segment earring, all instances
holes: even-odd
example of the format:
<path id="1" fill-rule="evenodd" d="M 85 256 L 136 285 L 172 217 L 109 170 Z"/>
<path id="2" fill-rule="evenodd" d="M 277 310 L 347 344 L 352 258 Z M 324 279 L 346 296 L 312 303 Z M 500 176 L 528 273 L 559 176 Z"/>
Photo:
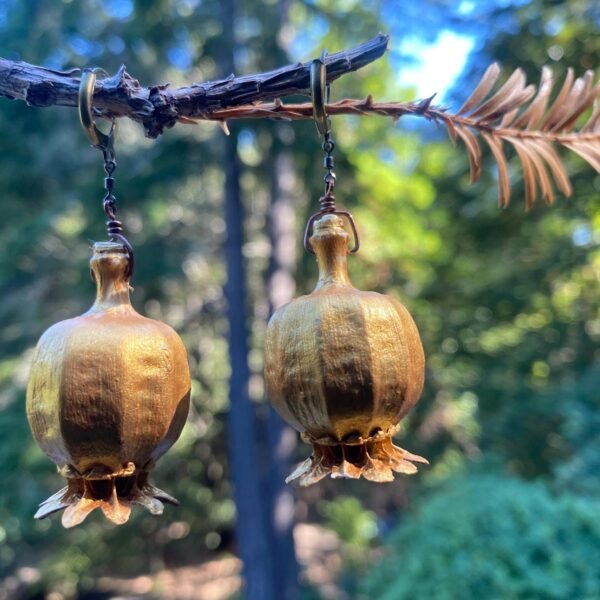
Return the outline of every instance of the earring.
<path id="1" fill-rule="evenodd" d="M 83 71 L 79 95 L 79 110 L 82 124 L 93 145 L 102 151 L 106 175 L 103 205 L 106 216 L 109 241 L 95 243 L 90 263 L 92 276 L 97 288 L 96 302 L 84 315 L 56 323 L 43 334 L 35 350 L 27 392 L 27 415 L 34 438 L 45 454 L 55 462 L 61 475 L 67 479 L 67 485 L 40 505 L 35 517 L 41 519 L 63 508 L 62 525 L 70 528 L 80 523 L 97 507 L 115 524 L 126 523 L 133 504 L 141 504 L 153 514 L 162 514 L 163 502 L 178 504 L 174 498 L 151 484 L 147 477 L 155 463 L 179 437 L 188 413 L 191 386 L 186 350 L 179 336 L 166 324 L 142 316 L 131 306 L 129 294 L 134 265 L 133 249 L 123 234 L 122 224 L 117 220 L 116 200 L 113 193 L 115 161 L 114 144 L 116 130 L 114 121 L 107 136 L 97 128 L 92 117 L 92 98 L 96 77 L 94 71 Z"/>
<path id="2" fill-rule="evenodd" d="M 426 459 L 394 446 L 391 438 L 398 430 L 400 421 L 417 402 L 421 394 L 424 381 L 424 353 L 417 328 L 407 309 L 396 298 L 354 288 L 347 272 L 346 256 L 359 250 L 359 238 L 350 212 L 337 210 L 333 192 L 336 181 L 332 153 L 335 147 L 325 107 L 326 68 L 323 56 L 311 64 L 311 91 L 315 121 L 324 141 L 325 191 L 319 201 L 321 209 L 309 218 L 304 235 L 305 249 L 316 256 L 320 275 L 314 291 L 276 310 L 268 324 L 265 342 L 265 382 L 267 395 L 281 417 L 301 433 L 303 440 L 312 445 L 312 456 L 297 467 L 285 481 L 298 480 L 301 486 L 308 486 L 327 476 L 357 479 L 362 476 L 371 481 L 382 482 L 394 480 L 393 472 L 411 474 L 418 471 L 414 463 L 428 463 Z M 352 234 L 352 250 L 349 249 L 349 229 Z"/>

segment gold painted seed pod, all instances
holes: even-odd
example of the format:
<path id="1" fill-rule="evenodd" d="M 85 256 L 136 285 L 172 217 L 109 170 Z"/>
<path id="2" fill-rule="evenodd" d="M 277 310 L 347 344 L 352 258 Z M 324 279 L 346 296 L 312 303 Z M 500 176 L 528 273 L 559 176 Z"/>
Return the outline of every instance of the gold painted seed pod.
<path id="1" fill-rule="evenodd" d="M 40 519 L 64 508 L 62 523 L 67 528 L 82 522 L 93 509 L 99 508 L 112 523 L 121 524 L 128 520 L 132 504 L 141 504 L 153 514 L 162 514 L 164 502 L 178 504 L 174 498 L 149 483 L 148 474 L 158 458 L 164 454 L 178 438 L 187 418 L 191 385 L 186 350 L 179 336 L 168 325 L 142 316 L 135 311 L 129 300 L 128 257 L 124 246 L 113 242 L 96 243 L 90 264 L 97 287 L 96 301 L 89 311 L 78 317 L 59 322 L 48 329 L 39 340 L 33 360 L 27 392 L 27 415 L 33 435 L 40 447 L 57 464 L 60 474 L 67 478 L 68 485 L 42 503 L 35 516 Z"/>
<path id="2" fill-rule="evenodd" d="M 347 272 L 348 237 L 343 220 L 327 213 L 315 222 L 310 244 L 318 258 L 319 277 L 315 290 L 310 294 L 296 299 L 276 311 L 269 322 L 265 342 L 265 379 L 267 394 L 279 414 L 302 434 L 303 439 L 312 445 L 313 455 L 298 466 L 286 481 L 298 479 L 301 486 L 308 486 L 327 476 L 357 478 L 362 476 L 371 481 L 382 482 L 394 480 L 393 471 L 408 474 L 417 472 L 414 462 L 428 463 L 425 459 L 394 446 L 391 439 L 398 429 L 399 422 L 418 401 L 423 388 L 425 359 L 418 331 L 412 317 L 400 302 L 389 296 L 353 288 Z"/>

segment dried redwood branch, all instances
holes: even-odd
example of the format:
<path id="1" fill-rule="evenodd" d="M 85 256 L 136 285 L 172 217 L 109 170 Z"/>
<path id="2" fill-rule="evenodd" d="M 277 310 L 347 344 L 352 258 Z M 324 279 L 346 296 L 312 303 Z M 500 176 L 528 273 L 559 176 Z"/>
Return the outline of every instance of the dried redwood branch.
<path id="1" fill-rule="evenodd" d="M 536 201 L 539 191 L 548 205 L 555 201 L 554 184 L 568 197 L 573 190 L 561 159 L 553 145 L 558 145 L 572 150 L 600 173 L 600 82 L 594 83 L 594 73 L 590 69 L 580 78 L 575 79 L 572 69 L 568 70 L 565 80 L 553 102 L 549 103 L 553 88 L 552 71 L 547 67 L 543 68 L 537 95 L 533 86 L 527 85 L 523 72 L 518 68 L 492 97 L 486 100 L 499 75 L 499 68 L 495 63 L 486 72 L 476 89 L 456 115 L 447 113 L 439 114 L 435 108 L 428 117 L 443 121 L 447 126 L 450 137 L 455 140 L 457 135 L 465 142 L 471 166 L 471 179 L 476 182 L 481 166 L 481 149 L 472 131 L 481 134 L 489 146 L 498 165 L 499 181 L 499 201 L 501 206 L 506 206 L 510 199 L 507 162 L 501 142 L 512 145 L 522 166 L 525 185 L 525 203 L 528 210 Z"/>
<path id="2" fill-rule="evenodd" d="M 570 68 L 560 90 L 551 102 L 554 83 L 551 68 L 543 67 L 539 86 L 528 85 L 522 69 L 515 70 L 506 82 L 493 92 L 500 75 L 500 67 L 494 63 L 488 68 L 475 90 L 455 114 L 432 104 L 433 96 L 417 102 L 375 102 L 370 95 L 365 99 L 344 99 L 326 106 L 329 115 L 353 114 L 363 116 L 373 114 L 390 117 L 395 121 L 406 115 L 418 116 L 445 125 L 453 142 L 460 138 L 467 148 L 472 181 L 476 181 L 481 174 L 482 154 L 477 135 L 483 137 L 498 165 L 499 199 L 500 206 L 507 206 L 511 197 L 507 158 L 503 142 L 512 147 L 523 168 L 527 209 L 534 205 L 540 190 L 547 204 L 555 202 L 555 185 L 568 197 L 573 191 L 567 173 L 555 146 L 568 147 L 600 173 L 600 82 L 595 83 L 592 70 L 576 80 Z M 101 117 L 127 117 L 142 123 L 148 137 L 158 137 L 164 129 L 178 123 L 217 121 L 227 133 L 227 120 L 264 118 L 294 120 L 313 118 L 311 103 L 282 103 L 281 98 L 291 94 L 309 94 L 309 63 L 300 63 L 265 73 L 196 84 L 171 90 L 166 85 L 144 88 L 122 68 L 115 76 L 98 81 L 94 101 L 95 114 Z M 60 72 L 22 63 L 14 63 L 0 58 L 0 96 L 23 100 L 34 106 L 76 106 L 79 80 L 72 77 L 74 71 Z M 364 44 L 326 57 L 328 82 L 380 58 L 387 47 L 388 36 L 380 34 Z"/>
<path id="3" fill-rule="evenodd" d="M 302 93 L 309 95 L 310 61 L 286 66 L 269 72 L 237 77 L 233 75 L 225 79 L 210 82 L 196 83 L 170 90 L 166 84 L 144 87 L 122 67 L 114 76 L 97 81 L 93 104 L 98 117 L 128 117 L 143 124 L 148 137 L 158 137 L 165 129 L 186 118 L 209 118 L 214 110 L 270 100 L 288 95 Z M 55 105 L 76 107 L 80 79 L 72 77 L 79 69 L 64 72 L 52 70 L 22 62 L 15 62 L 0 58 L 0 95 L 10 99 L 25 101 L 32 106 L 43 107 Z M 389 36 L 381 34 L 353 48 L 328 55 L 324 58 L 327 69 L 327 81 L 332 82 L 344 74 L 361 68 L 382 56 L 387 48 Z"/>

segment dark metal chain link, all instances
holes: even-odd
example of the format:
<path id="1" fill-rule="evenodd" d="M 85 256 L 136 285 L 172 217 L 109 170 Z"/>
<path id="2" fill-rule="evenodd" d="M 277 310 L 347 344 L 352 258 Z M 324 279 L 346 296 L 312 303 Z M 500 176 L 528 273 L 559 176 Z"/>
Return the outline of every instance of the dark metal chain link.
<path id="1" fill-rule="evenodd" d="M 324 141 L 322 147 L 326 155 L 325 154 L 323 165 L 327 172 L 324 177 L 325 187 L 325 193 L 319 200 L 322 212 L 332 212 L 336 210 L 336 202 L 333 192 L 336 182 L 336 175 L 334 171 L 334 163 L 333 152 L 335 148 L 335 144 L 329 131 L 324 134 Z"/>
<path id="2" fill-rule="evenodd" d="M 107 231 L 109 238 L 113 241 L 122 243 L 125 247 L 129 255 L 129 264 L 127 274 L 128 279 L 132 276 L 134 270 L 135 262 L 133 248 L 127 239 L 123 234 L 123 226 L 117 217 L 117 211 L 116 198 L 113 192 L 114 180 L 113 174 L 117 166 L 115 154 L 113 149 L 101 147 L 103 153 L 105 177 L 104 182 L 106 193 L 103 199 L 103 209 L 108 219 L 107 224 Z"/>
<path id="3" fill-rule="evenodd" d="M 112 232 L 110 230 L 111 226 L 121 225 L 117 220 L 116 213 L 117 215 L 116 199 L 113 193 L 114 181 L 113 174 L 116 168 L 117 164 L 113 153 L 108 150 L 103 150 L 104 164 L 104 169 L 106 176 L 104 180 L 104 185 L 106 192 L 106 194 L 103 200 L 103 206 L 105 213 L 110 220 L 107 224 L 109 231 L 109 236 Z"/>
<path id="4" fill-rule="evenodd" d="M 336 206 L 336 199 L 333 193 L 336 182 L 336 175 L 334 169 L 334 163 L 333 152 L 335 148 L 335 144 L 330 131 L 326 131 L 323 135 L 324 140 L 322 145 L 325 155 L 323 163 L 326 173 L 324 177 L 325 189 L 324 194 L 319 199 L 320 210 L 310 217 L 305 228 L 304 237 L 304 246 L 306 250 L 312 254 L 316 254 L 310 245 L 310 236 L 312 232 L 313 223 L 324 214 L 334 214 L 347 219 L 351 229 L 354 240 L 351 253 L 357 252 L 360 246 L 360 242 L 357 229 L 352 215 L 348 211 L 342 210 L 338 210 Z"/>

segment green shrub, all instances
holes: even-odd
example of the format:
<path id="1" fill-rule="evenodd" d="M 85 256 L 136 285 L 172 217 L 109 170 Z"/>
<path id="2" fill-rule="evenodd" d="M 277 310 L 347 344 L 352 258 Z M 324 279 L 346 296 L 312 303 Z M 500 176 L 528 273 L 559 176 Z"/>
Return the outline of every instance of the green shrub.
<path id="1" fill-rule="evenodd" d="M 545 484 L 528 482 L 497 476 L 470 476 L 450 483 L 423 502 L 416 514 L 407 516 L 391 536 L 387 556 L 370 570 L 368 577 L 360 583 L 361 597 L 382 600 L 497 600 L 600 599 L 600 501 L 569 495 L 554 496 Z"/>
<path id="2" fill-rule="evenodd" d="M 364 549 L 369 547 L 377 532 L 377 523 L 375 514 L 365 509 L 357 498 L 341 496 L 332 501 L 322 503 L 320 511 L 325 518 L 325 526 L 334 531 L 343 543 L 361 553 Z"/>

